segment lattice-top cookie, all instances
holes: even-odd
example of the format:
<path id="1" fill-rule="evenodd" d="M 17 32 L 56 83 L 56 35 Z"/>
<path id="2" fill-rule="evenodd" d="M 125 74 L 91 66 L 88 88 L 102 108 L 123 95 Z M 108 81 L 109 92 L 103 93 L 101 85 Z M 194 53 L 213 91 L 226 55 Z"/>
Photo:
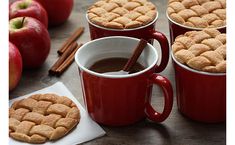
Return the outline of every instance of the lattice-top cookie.
<path id="1" fill-rule="evenodd" d="M 226 0 L 169 0 L 167 12 L 170 18 L 174 21 L 178 23 L 182 24 L 186 26 L 198 28 L 208 28 L 208 27 L 212 28 L 221 27 L 226 25 Z"/>
<path id="2" fill-rule="evenodd" d="M 177 36 L 174 43 L 172 46 L 173 52 L 176 59 L 177 60 L 181 63 L 187 65 L 192 68 L 198 70 L 207 72 L 218 73 L 222 73 L 226 72 L 226 34 L 222 33 L 215 29 L 209 28 L 211 29 L 207 28 L 202 31 L 193 31 L 187 32 L 183 35 Z"/>
<path id="3" fill-rule="evenodd" d="M 157 13 L 155 5 L 147 0 L 99 0 L 99 1 L 93 4 L 88 10 L 87 14 L 90 21 L 97 25 L 109 28 L 120 29 L 127 29 L 134 28 L 146 25 L 155 19 Z"/>
<path id="4" fill-rule="evenodd" d="M 20 141 L 31 143 L 43 143 L 49 140 L 56 140 L 66 135 L 73 128 L 79 123 L 80 119 L 80 112 L 76 105 L 69 99 L 65 96 L 61 97 L 54 94 L 38 94 L 28 97 L 30 98 L 20 100 L 14 102 L 9 110 L 9 133 L 10 137 Z"/>

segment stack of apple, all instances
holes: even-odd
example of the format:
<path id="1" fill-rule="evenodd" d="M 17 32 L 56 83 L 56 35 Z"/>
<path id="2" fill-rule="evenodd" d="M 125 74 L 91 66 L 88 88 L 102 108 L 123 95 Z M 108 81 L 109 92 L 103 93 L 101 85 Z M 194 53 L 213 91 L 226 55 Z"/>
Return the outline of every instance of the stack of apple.
<path id="1" fill-rule="evenodd" d="M 50 27 L 64 23 L 68 18 L 71 12 L 73 5 L 73 0 L 17 0 L 10 3 L 9 8 L 9 54 L 9 90 L 14 89 L 17 85 L 21 77 L 22 69 L 31 69 L 40 67 L 45 61 L 49 53 L 50 49 L 50 39 L 49 34 L 47 29 L 49 24 Z"/>

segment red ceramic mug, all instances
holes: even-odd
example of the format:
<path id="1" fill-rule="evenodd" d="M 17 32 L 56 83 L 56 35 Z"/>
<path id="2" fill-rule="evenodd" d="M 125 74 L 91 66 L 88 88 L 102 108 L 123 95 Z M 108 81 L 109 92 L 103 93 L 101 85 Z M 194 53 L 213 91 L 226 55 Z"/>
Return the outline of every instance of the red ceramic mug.
<path id="1" fill-rule="evenodd" d="M 153 39 L 157 40 L 160 43 L 161 47 L 162 55 L 165 56 L 170 54 L 167 54 L 169 50 L 169 46 L 168 41 L 165 35 L 155 30 L 155 24 L 157 20 L 158 16 L 158 13 L 156 17 L 152 22 L 144 26 L 139 27 L 130 29 L 113 29 L 100 26 L 93 23 L 89 20 L 88 15 L 85 15 L 89 25 L 90 35 L 90 36 L 92 40 L 104 37 L 113 36 L 125 36 L 137 38 L 139 39 L 142 38 L 149 41 L 152 45 L 153 43 Z M 169 58 L 167 57 L 165 57 L 159 66 L 160 68 L 158 69 L 160 73 L 165 68 L 169 60 Z"/>
<path id="2" fill-rule="evenodd" d="M 161 122 L 165 120 L 171 112 L 173 101 L 173 92 L 172 87 L 168 79 L 155 73 L 158 68 L 156 66 L 158 59 L 158 54 L 155 48 L 148 43 L 137 62 L 141 63 L 146 69 L 136 73 L 124 75 L 114 75 L 97 73 L 88 69 L 95 62 L 105 58 L 120 57 L 129 58 L 138 43 L 139 39 L 120 36 L 114 36 L 112 37 L 107 37 L 94 40 L 89 42 L 84 45 L 76 52 L 75 59 L 77 64 L 78 64 L 84 99 L 87 111 L 96 122 L 106 125 L 117 126 L 128 125 L 136 122 L 146 117 L 155 122 Z M 160 113 L 154 110 L 151 104 L 151 92 L 153 83 L 161 87 L 164 94 L 165 102 L 163 113 Z M 169 56 L 163 56 L 164 58 Z"/>
<path id="3" fill-rule="evenodd" d="M 195 70 L 188 67 L 180 63 L 175 59 L 172 53 L 172 58 L 174 66 L 175 72 L 176 91 L 177 99 L 177 104 L 180 111 L 186 116 L 194 120 L 209 123 L 213 123 L 222 122 L 226 120 L 226 73 L 209 73 Z"/>
<path id="4" fill-rule="evenodd" d="M 172 45 L 176 37 L 182 34 L 184 34 L 189 31 L 201 31 L 204 29 L 202 28 L 198 28 L 186 26 L 176 22 L 172 20 L 169 16 L 167 12 L 166 11 L 166 15 L 168 19 L 169 27 L 170 35 L 171 43 Z M 215 28 L 217 29 L 222 33 L 226 33 L 226 26 L 222 26 L 222 27 Z"/>

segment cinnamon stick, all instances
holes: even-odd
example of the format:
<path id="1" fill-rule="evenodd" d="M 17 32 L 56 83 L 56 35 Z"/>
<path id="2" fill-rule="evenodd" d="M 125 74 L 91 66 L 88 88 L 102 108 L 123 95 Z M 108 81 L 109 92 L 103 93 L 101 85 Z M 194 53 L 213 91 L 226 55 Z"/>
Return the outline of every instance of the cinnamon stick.
<path id="1" fill-rule="evenodd" d="M 123 69 L 123 71 L 129 72 L 131 69 L 135 64 L 137 60 L 141 54 L 143 50 L 146 46 L 148 42 L 146 40 L 142 39 L 139 41 L 139 42 L 132 55 L 131 58 L 129 58 L 128 62 L 126 64 Z"/>
<path id="2" fill-rule="evenodd" d="M 56 70 L 57 71 L 55 71 L 57 76 L 59 76 L 71 65 L 74 60 L 76 51 L 84 44 L 79 44 L 68 57 Z"/>
<path id="3" fill-rule="evenodd" d="M 78 44 L 75 42 L 73 42 L 66 50 L 62 55 L 51 68 L 49 71 L 49 74 L 54 75 L 56 71 L 56 70 L 69 56 L 76 48 Z"/>
<path id="4" fill-rule="evenodd" d="M 84 31 L 84 27 L 80 27 L 68 38 L 57 52 L 59 55 L 63 54 L 70 45 L 79 38 Z"/>

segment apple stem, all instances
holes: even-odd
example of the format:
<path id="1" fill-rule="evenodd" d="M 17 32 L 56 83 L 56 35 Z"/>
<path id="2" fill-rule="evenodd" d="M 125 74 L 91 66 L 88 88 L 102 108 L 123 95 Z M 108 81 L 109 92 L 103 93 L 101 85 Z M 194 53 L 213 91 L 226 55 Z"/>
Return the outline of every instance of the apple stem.
<path id="1" fill-rule="evenodd" d="M 23 17 L 21 25 L 22 28 L 24 23 L 25 18 L 26 17 Z"/>

